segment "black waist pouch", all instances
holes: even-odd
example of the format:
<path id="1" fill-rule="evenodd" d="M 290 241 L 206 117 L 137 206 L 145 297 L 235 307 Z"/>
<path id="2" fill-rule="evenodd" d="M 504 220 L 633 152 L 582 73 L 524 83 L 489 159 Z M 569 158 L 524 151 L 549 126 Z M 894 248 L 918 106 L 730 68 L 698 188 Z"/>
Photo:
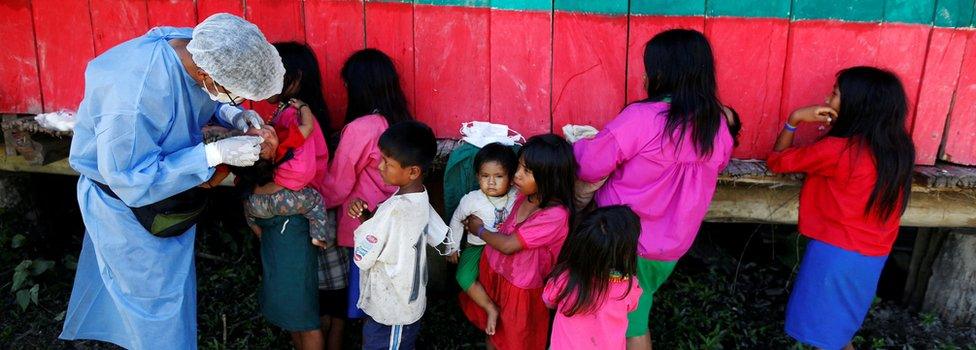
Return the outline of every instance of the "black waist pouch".
<path id="1" fill-rule="evenodd" d="M 140 207 L 129 207 L 140 224 L 151 234 L 158 237 L 172 237 L 181 235 L 198 222 L 207 204 L 206 193 L 200 187 L 195 187 L 155 203 Z M 93 181 L 100 189 L 113 198 L 120 199 L 109 186 Z"/>

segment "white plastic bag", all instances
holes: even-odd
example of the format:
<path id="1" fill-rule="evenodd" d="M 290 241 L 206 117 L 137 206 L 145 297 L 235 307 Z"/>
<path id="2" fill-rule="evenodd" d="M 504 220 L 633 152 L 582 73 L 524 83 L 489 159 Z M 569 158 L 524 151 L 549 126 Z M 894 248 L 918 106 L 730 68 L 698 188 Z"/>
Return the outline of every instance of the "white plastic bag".
<path id="1" fill-rule="evenodd" d="M 591 126 L 587 125 L 579 125 L 567 124 L 563 126 L 562 130 L 566 139 L 571 143 L 574 143 L 580 139 L 591 138 L 595 137 L 599 131 L 595 128 Z"/>
<path id="2" fill-rule="evenodd" d="M 64 132 L 73 130 L 73 129 L 76 124 L 76 120 L 73 112 L 65 110 L 60 110 L 60 111 L 48 113 L 40 114 L 34 118 L 42 128 L 55 130 Z"/>
<path id="3" fill-rule="evenodd" d="M 472 122 L 462 123 L 460 130 L 462 136 L 462 140 L 479 148 L 489 144 L 497 142 L 507 146 L 524 143 L 525 139 L 522 135 L 515 131 L 510 129 L 507 125 L 499 124 L 495 124 L 487 122 L 474 121 Z"/>

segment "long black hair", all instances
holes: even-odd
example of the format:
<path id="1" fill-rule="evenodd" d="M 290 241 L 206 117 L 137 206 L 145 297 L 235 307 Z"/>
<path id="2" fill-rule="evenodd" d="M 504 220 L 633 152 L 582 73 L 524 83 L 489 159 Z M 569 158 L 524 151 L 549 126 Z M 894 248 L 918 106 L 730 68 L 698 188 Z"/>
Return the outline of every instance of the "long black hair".
<path id="1" fill-rule="evenodd" d="M 563 138 L 550 133 L 538 135 L 529 138 L 519 152 L 518 158 L 532 174 L 536 182 L 538 190 L 537 194 L 541 208 L 557 205 L 563 205 L 571 214 L 575 213 L 574 195 L 576 175 L 579 167 L 574 155 L 572 146 Z"/>
<path id="2" fill-rule="evenodd" d="M 671 138 L 677 130 L 680 134 L 678 141 L 682 139 L 686 130 L 690 127 L 692 140 L 697 152 L 701 156 L 708 156 L 712 153 L 715 136 L 720 129 L 723 113 L 723 106 L 718 97 L 713 54 L 709 43 L 703 34 L 695 30 L 681 29 L 673 29 L 659 33 L 649 40 L 645 46 L 643 58 L 647 80 L 647 101 L 661 101 L 670 99 L 670 104 L 665 125 L 665 132 Z"/>
<path id="3" fill-rule="evenodd" d="M 906 208 L 910 195 L 915 156 L 914 145 L 906 130 L 907 98 L 902 83 L 896 75 L 888 71 L 872 67 L 858 66 L 841 70 L 837 76 L 837 87 L 840 92 L 840 106 L 837 119 L 826 136 L 849 138 L 852 144 L 867 146 L 872 152 L 876 168 L 877 179 L 865 208 L 865 215 L 872 213 L 881 219 L 887 219 L 897 212 L 900 217 Z"/>
<path id="4" fill-rule="evenodd" d="M 280 100 L 286 102 L 290 98 L 296 98 L 306 103 L 314 114 L 322 131 L 325 136 L 330 135 L 330 117 L 323 94 L 324 93 L 319 66 L 315 55 L 309 46 L 295 42 L 281 42 L 272 44 L 278 51 L 285 69 L 284 86 L 285 91 L 292 84 L 297 81 L 300 89 L 295 96 L 281 96 Z"/>
<path id="5" fill-rule="evenodd" d="M 627 206 L 618 205 L 598 208 L 586 216 L 566 240 L 554 268 L 547 278 L 552 279 L 557 278 L 563 274 L 567 274 L 565 287 L 560 290 L 553 302 L 563 314 L 569 317 L 578 314 L 587 314 L 599 309 L 606 300 L 612 277 L 616 274 L 631 281 L 626 293 L 620 296 L 621 299 L 631 292 L 636 274 L 637 244 L 641 228 L 638 216 Z"/>
<path id="6" fill-rule="evenodd" d="M 348 102 L 345 123 L 347 124 L 360 117 L 376 113 L 380 114 L 385 117 L 390 126 L 400 121 L 413 119 L 408 109 L 405 95 L 401 87 L 399 77 L 393 62 L 384 52 L 374 49 L 368 48 L 356 52 L 346 61 L 341 71 L 341 76 L 346 86 L 348 94 Z"/>

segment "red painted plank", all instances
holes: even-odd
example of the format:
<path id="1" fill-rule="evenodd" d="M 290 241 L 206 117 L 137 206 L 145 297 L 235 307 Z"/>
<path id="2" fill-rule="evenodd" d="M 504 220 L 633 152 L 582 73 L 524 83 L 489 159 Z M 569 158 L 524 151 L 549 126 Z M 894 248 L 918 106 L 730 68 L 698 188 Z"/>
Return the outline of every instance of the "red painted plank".
<path id="1" fill-rule="evenodd" d="M 416 105 L 415 82 L 414 7 L 412 3 L 369 1 L 365 2 L 365 38 L 367 47 L 379 49 L 391 57 L 393 61 L 401 80 L 401 85 L 407 99 L 408 107 L 414 115 L 417 115 Z"/>
<path id="2" fill-rule="evenodd" d="M 627 18 L 623 16 L 613 16 L 556 11 L 554 16 L 553 83 L 552 121 L 554 129 L 558 131 L 566 124 L 585 124 L 600 128 L 623 109 L 626 96 Z"/>
<path id="3" fill-rule="evenodd" d="M 94 34 L 96 54 L 100 54 L 121 43 L 145 34 L 148 29 L 148 17 L 146 0 L 90 0 L 92 29 Z"/>
<path id="4" fill-rule="evenodd" d="M 36 39 L 37 51 L 44 111 L 55 111 L 62 108 L 76 110 L 84 94 L 84 72 L 87 62 L 94 57 L 94 46 L 89 5 L 88 0 L 64 0 L 60 1 L 32 1 L 32 10 Z"/>
<path id="5" fill-rule="evenodd" d="M 551 131 L 550 109 L 552 61 L 551 16 L 550 12 L 530 12 L 503 10 L 492 10 L 490 21 L 490 121 L 506 125 L 527 137 Z"/>
<path id="6" fill-rule="evenodd" d="M 712 46 L 716 62 L 716 71 L 720 96 L 723 103 L 732 107 L 738 112 L 744 126 L 739 136 L 739 145 L 735 150 L 733 156 L 739 158 L 764 158 L 771 150 L 779 130 L 781 92 L 786 53 L 789 23 L 786 19 L 756 19 L 721 17 L 713 17 L 706 20 L 706 33 Z"/>
<path id="7" fill-rule="evenodd" d="M 197 16 L 198 22 L 201 22 L 210 16 L 217 13 L 229 13 L 238 16 L 244 16 L 243 0 L 197 0 Z"/>
<path id="8" fill-rule="evenodd" d="M 875 59 L 875 65 L 891 70 L 899 75 L 904 87 L 908 98 L 909 107 L 907 118 L 907 128 L 911 131 L 915 118 L 915 108 L 919 93 L 927 52 L 932 27 L 914 24 L 885 23 L 881 28 L 879 51 Z"/>
<path id="9" fill-rule="evenodd" d="M 955 99 L 948 119 L 945 137 L 944 153 L 939 157 L 943 160 L 964 165 L 976 165 L 976 58 L 973 54 L 976 50 L 976 35 L 969 34 L 958 80 L 958 84 L 955 93 Z"/>
<path id="10" fill-rule="evenodd" d="M 858 65 L 870 65 L 888 69 L 896 73 L 903 81 L 909 100 L 909 106 L 914 106 L 925 57 L 925 47 L 928 37 L 928 28 L 916 25 L 887 24 L 880 26 L 876 24 L 817 21 L 798 21 L 791 24 L 789 43 L 779 123 L 783 122 L 794 109 L 808 105 L 822 103 L 834 84 L 836 73 L 841 69 Z M 797 144 L 810 144 L 826 131 L 811 125 L 803 125 L 797 134 Z"/>
<path id="11" fill-rule="evenodd" d="M 244 9 L 245 19 L 255 24 L 262 32 L 269 42 L 305 42 L 305 34 L 303 20 L 303 10 L 301 1 L 261 0 L 246 0 Z M 275 106 L 261 101 L 256 101 L 251 106 L 254 110 L 263 115 L 270 115 L 275 111 Z"/>
<path id="12" fill-rule="evenodd" d="M 245 18 L 259 27 L 269 42 L 289 41 L 305 42 L 305 34 L 303 22 L 303 12 L 302 3 L 298 1 L 266 0 L 247 0 L 245 3 Z"/>
<path id="13" fill-rule="evenodd" d="M 42 109 L 41 92 L 37 64 L 31 9 L 29 0 L 11 0 L 0 4 L 0 17 L 4 22 L 0 27 L 0 37 L 11 39 L 3 41 L 4 54 L 0 56 L 0 89 L 0 113 L 40 113 Z"/>
<path id="14" fill-rule="evenodd" d="M 634 15 L 630 16 L 630 28 L 627 58 L 627 102 L 633 102 L 647 98 L 645 83 L 645 70 L 643 60 L 644 49 L 647 42 L 655 35 L 666 30 L 679 28 L 686 29 L 692 29 L 704 32 L 705 19 L 702 17 L 645 16 Z"/>
<path id="15" fill-rule="evenodd" d="M 953 96 L 958 80 L 967 42 L 972 36 L 973 31 L 948 28 L 934 28 L 931 37 L 918 99 L 912 131 L 912 135 L 916 149 L 916 163 L 924 165 L 932 165 L 936 160 L 943 137 L 946 121 L 952 105 Z"/>
<path id="16" fill-rule="evenodd" d="M 326 102 L 329 108 L 332 125 L 334 130 L 340 129 L 345 116 L 347 96 L 340 74 L 342 66 L 347 58 L 354 52 L 364 47 L 363 9 L 363 2 L 356 0 L 306 0 L 305 5 L 306 36 L 308 43 L 316 53 L 322 75 Z"/>
<path id="17" fill-rule="evenodd" d="M 489 119 L 488 21 L 490 9 L 462 7 L 415 5 L 415 21 L 416 113 L 419 120 L 429 123 L 439 137 L 458 137 L 460 124 L 468 121 Z"/>
<path id="18" fill-rule="evenodd" d="M 196 12 L 196 8 L 194 0 L 147 0 L 150 27 L 164 26 L 185 27 L 193 27 L 197 23 Z"/>

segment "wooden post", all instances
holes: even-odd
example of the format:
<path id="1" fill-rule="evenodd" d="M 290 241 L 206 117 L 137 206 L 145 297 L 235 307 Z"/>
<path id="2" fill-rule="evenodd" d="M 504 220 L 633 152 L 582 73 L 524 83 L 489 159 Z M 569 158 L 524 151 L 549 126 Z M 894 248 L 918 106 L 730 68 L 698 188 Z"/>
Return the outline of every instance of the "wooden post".
<path id="1" fill-rule="evenodd" d="M 921 227 L 918 230 L 903 294 L 902 301 L 911 309 L 916 310 L 920 308 L 923 302 L 932 272 L 932 266 L 945 240 L 946 233 L 937 228 Z"/>
<path id="2" fill-rule="evenodd" d="M 5 156 L 16 156 L 16 150 L 14 147 L 14 137 L 12 128 L 7 128 L 2 126 L 15 119 L 16 119 L 16 115 L 10 114 L 3 114 L 0 118 L 0 131 L 2 131 L 3 141 L 4 139 Z"/>
<path id="3" fill-rule="evenodd" d="M 976 232 L 972 231 L 957 230 L 948 234 L 940 252 L 932 265 L 932 273 L 924 300 L 923 310 L 939 314 L 945 320 L 954 324 L 976 326 Z"/>

